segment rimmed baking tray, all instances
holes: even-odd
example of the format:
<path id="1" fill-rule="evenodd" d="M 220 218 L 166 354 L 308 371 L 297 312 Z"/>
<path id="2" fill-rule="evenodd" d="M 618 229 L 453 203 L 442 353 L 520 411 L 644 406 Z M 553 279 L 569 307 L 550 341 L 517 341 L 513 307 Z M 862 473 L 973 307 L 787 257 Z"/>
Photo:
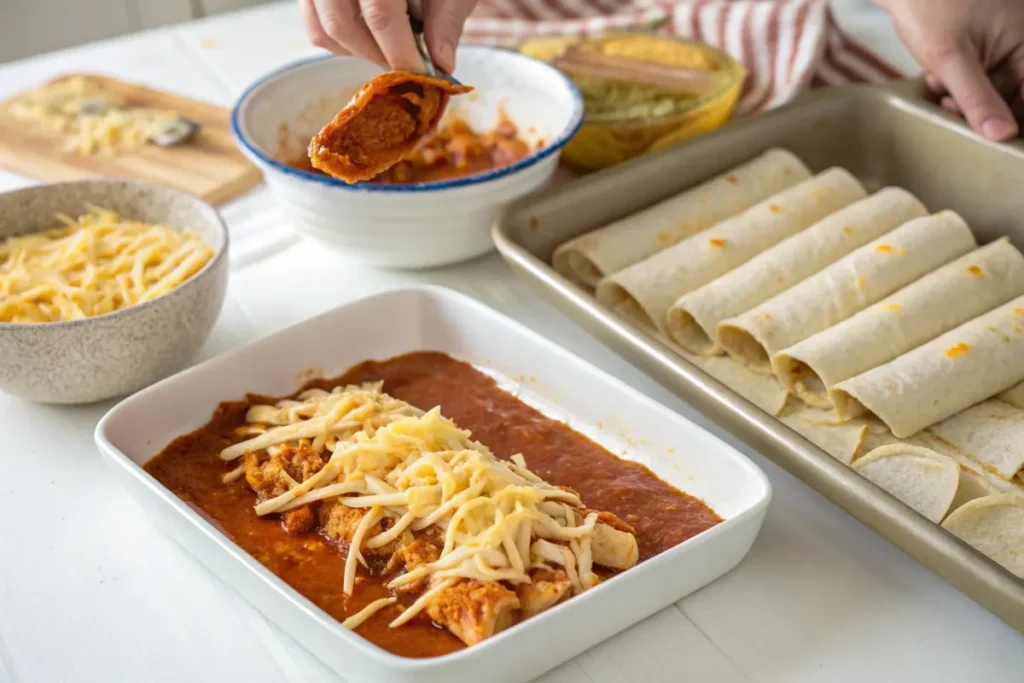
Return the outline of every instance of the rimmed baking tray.
<path id="1" fill-rule="evenodd" d="M 838 164 L 855 174 L 870 191 L 895 184 L 915 193 L 932 211 L 949 207 L 964 216 L 982 243 L 1008 234 L 1018 247 L 1024 247 L 1024 147 L 1019 143 L 999 145 L 984 141 L 926 99 L 920 82 L 905 82 L 888 86 L 862 86 L 820 91 L 774 111 L 736 123 L 689 143 L 532 196 L 513 205 L 493 228 L 499 252 L 514 269 L 571 318 L 715 422 L 805 482 L 1024 634 L 1024 582 L 867 480 L 678 355 L 648 333 L 602 307 L 591 294 L 555 272 L 549 264 L 556 245 L 638 211 L 739 164 L 772 147 L 781 146 L 796 152 L 816 172 Z"/>

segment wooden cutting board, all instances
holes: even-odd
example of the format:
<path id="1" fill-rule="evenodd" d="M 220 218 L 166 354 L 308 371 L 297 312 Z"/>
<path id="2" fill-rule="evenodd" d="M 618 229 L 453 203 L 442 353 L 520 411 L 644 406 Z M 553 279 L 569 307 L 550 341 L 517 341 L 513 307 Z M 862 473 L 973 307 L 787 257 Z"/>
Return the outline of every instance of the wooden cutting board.
<path id="1" fill-rule="evenodd" d="M 223 203 L 249 190 L 261 181 L 261 173 L 237 149 L 230 134 L 229 111 L 220 107 L 104 76 L 83 74 L 90 78 L 99 80 L 129 107 L 148 107 L 173 111 L 202 125 L 196 136 L 186 144 L 172 147 L 162 147 L 150 144 L 139 150 L 118 155 L 82 154 L 65 149 L 65 137 L 61 134 L 48 132 L 35 126 L 34 122 L 16 118 L 7 112 L 7 102 L 0 102 L 0 166 L 19 174 L 45 181 L 58 181 L 100 176 L 126 177 L 160 183 L 191 192 L 214 204 Z M 72 73 L 54 80 L 72 78 Z"/>

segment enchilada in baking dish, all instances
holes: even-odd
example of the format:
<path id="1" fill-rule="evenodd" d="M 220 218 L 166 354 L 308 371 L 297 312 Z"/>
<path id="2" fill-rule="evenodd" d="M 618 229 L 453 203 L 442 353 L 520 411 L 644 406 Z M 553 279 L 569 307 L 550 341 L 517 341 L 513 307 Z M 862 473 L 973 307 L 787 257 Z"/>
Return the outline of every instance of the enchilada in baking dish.
<path id="1" fill-rule="evenodd" d="M 395 654 L 424 658 L 443 654 L 477 643 L 584 591 L 722 521 L 705 504 L 662 481 L 641 464 L 620 460 L 597 444 L 501 390 L 490 376 L 441 353 L 413 353 L 386 361 L 362 363 L 337 379 L 313 381 L 296 395 L 282 400 L 257 396 L 221 404 L 207 426 L 178 439 L 145 466 L 156 479 L 199 510 L 249 553 L 320 607 L 374 643 Z"/>

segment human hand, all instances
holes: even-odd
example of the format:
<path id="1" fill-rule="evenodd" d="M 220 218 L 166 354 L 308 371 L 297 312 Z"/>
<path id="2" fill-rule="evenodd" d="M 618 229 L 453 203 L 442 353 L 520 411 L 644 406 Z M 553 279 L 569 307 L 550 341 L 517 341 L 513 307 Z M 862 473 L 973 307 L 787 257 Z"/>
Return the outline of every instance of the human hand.
<path id="1" fill-rule="evenodd" d="M 1013 138 L 1020 129 L 1013 112 L 1024 113 L 1024 3 L 1020 0 L 874 0 L 892 16 L 898 33 L 912 54 L 925 69 L 928 88 L 938 96 L 943 107 L 964 116 L 974 130 L 990 140 L 1001 141 Z"/>
<path id="2" fill-rule="evenodd" d="M 299 0 L 305 30 L 312 43 L 335 54 L 358 56 L 394 70 L 423 72 L 424 66 L 416 48 L 408 17 L 408 0 Z M 455 51 L 465 20 L 478 0 L 422 0 L 424 36 L 432 61 L 445 72 L 451 73 L 455 66 Z"/>

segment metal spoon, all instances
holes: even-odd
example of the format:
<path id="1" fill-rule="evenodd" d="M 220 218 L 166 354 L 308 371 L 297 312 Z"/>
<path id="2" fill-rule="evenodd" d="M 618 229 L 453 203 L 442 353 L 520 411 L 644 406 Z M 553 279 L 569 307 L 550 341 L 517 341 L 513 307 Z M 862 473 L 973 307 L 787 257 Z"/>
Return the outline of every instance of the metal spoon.
<path id="1" fill-rule="evenodd" d="M 442 79 L 457 85 L 461 84 L 452 75 L 445 72 L 434 64 L 431 58 L 424 38 L 423 9 L 423 3 L 427 0 L 408 0 L 408 11 L 410 23 L 418 52 L 423 60 L 425 73 L 429 77 Z"/>

